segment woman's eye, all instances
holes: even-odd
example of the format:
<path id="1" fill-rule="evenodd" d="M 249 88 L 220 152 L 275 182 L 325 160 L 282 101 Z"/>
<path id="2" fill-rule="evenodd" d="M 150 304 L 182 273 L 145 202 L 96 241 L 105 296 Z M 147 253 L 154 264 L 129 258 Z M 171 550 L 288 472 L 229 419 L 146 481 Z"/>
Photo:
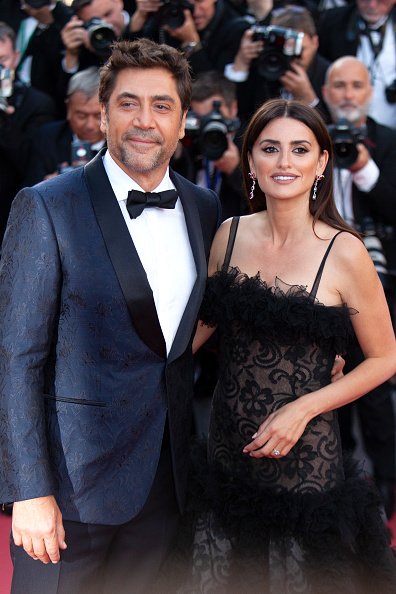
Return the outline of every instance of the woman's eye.
<path id="1" fill-rule="evenodd" d="M 293 150 L 298 154 L 303 154 L 308 152 L 308 151 L 305 147 L 301 146 L 302 147 L 297 147 Z"/>
<path id="2" fill-rule="evenodd" d="M 269 153 L 277 152 L 277 148 L 274 146 L 266 146 L 268 147 L 264 147 L 263 150 L 264 152 Z"/>

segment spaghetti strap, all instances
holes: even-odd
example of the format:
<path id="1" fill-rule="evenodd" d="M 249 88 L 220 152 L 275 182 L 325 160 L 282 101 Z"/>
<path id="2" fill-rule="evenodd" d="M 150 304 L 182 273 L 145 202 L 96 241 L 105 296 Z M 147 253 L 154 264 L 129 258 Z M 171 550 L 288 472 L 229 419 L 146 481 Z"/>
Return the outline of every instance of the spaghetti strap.
<path id="1" fill-rule="evenodd" d="M 315 300 L 317 292 L 322 275 L 327 258 L 335 240 L 338 235 L 345 231 L 339 231 L 331 240 L 321 262 L 310 293 L 309 296 L 311 300 Z"/>
<path id="2" fill-rule="evenodd" d="M 233 217 L 231 223 L 227 246 L 224 261 L 222 266 L 222 270 L 227 272 L 229 265 L 234 245 L 240 216 L 237 217 Z"/>

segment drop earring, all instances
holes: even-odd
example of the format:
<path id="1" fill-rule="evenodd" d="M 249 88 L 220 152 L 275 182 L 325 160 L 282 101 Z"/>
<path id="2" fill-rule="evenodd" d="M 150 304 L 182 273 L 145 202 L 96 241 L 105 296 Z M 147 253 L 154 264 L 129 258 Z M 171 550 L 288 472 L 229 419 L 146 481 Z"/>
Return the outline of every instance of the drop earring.
<path id="1" fill-rule="evenodd" d="M 315 180 L 313 188 L 312 200 L 315 201 L 317 196 L 318 181 L 324 179 L 324 175 L 318 175 Z"/>
<path id="2" fill-rule="evenodd" d="M 254 197 L 254 192 L 256 183 L 256 179 L 257 179 L 254 173 L 250 172 L 249 171 L 249 176 L 252 181 L 249 197 L 249 198 L 251 201 Z"/>

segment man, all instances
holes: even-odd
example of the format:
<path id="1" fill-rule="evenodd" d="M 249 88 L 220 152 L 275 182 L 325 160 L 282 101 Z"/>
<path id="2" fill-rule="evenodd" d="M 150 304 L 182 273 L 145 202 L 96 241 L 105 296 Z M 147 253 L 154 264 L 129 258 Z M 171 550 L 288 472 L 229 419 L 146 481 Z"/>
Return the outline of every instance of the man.
<path id="1" fill-rule="evenodd" d="M 30 186 L 61 173 L 74 165 L 74 161 L 80 164 L 89 160 L 88 155 L 94 156 L 104 145 L 104 136 L 100 128 L 101 114 L 98 92 L 99 88 L 99 70 L 93 66 L 85 70 L 77 73 L 70 79 L 66 101 L 67 109 L 67 120 L 56 121 L 42 126 L 34 136 L 24 179 L 25 185 Z M 72 153 L 85 150 L 87 155 Z"/>
<path id="2" fill-rule="evenodd" d="M 163 23 L 160 10 L 163 3 L 156 0 L 137 0 L 137 11 L 132 17 L 132 29 L 135 34 L 143 35 L 156 39 L 165 36 L 166 42 L 173 45 L 176 43 L 185 53 L 189 60 L 194 75 L 214 69 L 222 73 L 226 64 L 231 62 L 238 48 L 240 38 L 246 27 L 244 20 L 239 17 L 237 12 L 224 0 L 191 0 L 190 9 L 184 8 L 184 22 L 179 26 Z M 147 7 L 155 13 L 151 17 Z M 139 14 L 139 25 L 134 25 L 137 21 Z"/>
<path id="3" fill-rule="evenodd" d="M 356 4 L 352 3 L 323 12 L 319 29 L 319 37 L 320 41 L 319 50 L 324 57 L 331 61 L 346 55 L 353 55 L 360 59 L 368 68 L 373 89 L 373 97 L 370 104 L 369 115 L 374 118 L 377 122 L 396 129 L 396 11 L 394 7 L 394 0 L 356 0 Z"/>
<path id="4" fill-rule="evenodd" d="M 247 202 L 242 189 L 242 182 L 240 170 L 240 151 L 235 138 L 239 125 L 237 117 L 236 85 L 214 70 L 199 74 L 192 84 L 192 91 L 191 110 L 197 118 L 200 130 L 190 131 L 187 125 L 187 146 L 179 148 L 172 162 L 173 167 L 192 181 L 202 187 L 210 188 L 218 194 L 221 203 L 223 220 L 233 216 L 247 213 Z M 209 139 L 200 142 L 205 120 L 214 110 L 214 101 L 219 105 L 216 117 L 222 117 L 220 125 L 231 128 L 229 132 L 224 132 L 225 147 L 220 146 L 220 135 L 219 130 L 210 144 Z M 217 153 L 222 154 L 212 159 L 209 154 L 212 144 Z"/>
<path id="5" fill-rule="evenodd" d="M 101 128 L 106 135 L 108 150 L 103 149 L 89 165 L 22 191 L 15 199 L 6 236 L 0 270 L 1 455 L 0 500 L 13 500 L 13 594 L 124 594 L 149 592 L 176 531 L 179 510 L 183 508 L 191 420 L 192 374 L 191 340 L 206 279 L 206 260 L 219 218 L 219 203 L 213 192 L 198 188 L 174 172 L 168 172 L 169 161 L 183 132 L 192 87 L 187 60 L 173 48 L 145 40 L 117 43 L 100 77 Z"/>
<path id="6" fill-rule="evenodd" d="M 75 14 L 62 30 L 61 35 L 65 50 L 62 66 L 65 72 L 71 74 L 92 65 L 99 66 L 106 60 L 110 53 L 111 37 L 108 44 L 104 43 L 101 51 L 97 51 L 90 40 L 89 33 L 85 25 L 95 18 L 107 23 L 113 32 L 114 39 L 128 38 L 129 15 L 123 8 L 123 0 L 74 0 L 71 4 Z"/>
<path id="7" fill-rule="evenodd" d="M 303 33 L 302 49 L 300 55 L 293 58 L 289 64 L 284 62 L 283 47 L 268 46 L 268 40 L 255 38 L 254 29 L 246 30 L 241 40 L 239 49 L 232 64 L 227 65 L 225 72 L 226 76 L 238 83 L 238 96 L 239 116 L 243 122 L 247 122 L 256 109 L 266 100 L 280 96 L 290 99 L 296 99 L 320 110 L 326 118 L 327 112 L 325 105 L 322 99 L 321 90 L 329 63 L 317 53 L 319 43 L 314 21 L 307 9 L 299 6 L 288 6 L 272 11 L 270 25 L 292 30 L 296 33 Z M 266 65 L 273 63 L 279 65 L 279 73 L 277 77 L 272 71 L 269 77 L 266 72 Z M 265 57 L 263 52 L 271 50 L 271 57 Z M 282 66 L 288 65 L 286 70 Z"/>
<path id="8" fill-rule="evenodd" d="M 31 87 L 26 86 L 17 78 L 13 81 L 20 55 L 15 46 L 15 32 L 5 23 L 0 21 L 0 66 L 5 74 L 8 71 L 11 78 L 0 80 L 0 94 L 9 95 L 2 98 L 0 113 L 0 178 L 1 182 L 0 199 L 0 246 L 3 237 L 11 203 L 16 193 L 22 186 L 22 182 L 30 149 L 32 135 L 37 128 L 44 123 L 55 119 L 55 106 L 51 98 L 45 94 Z"/>
<path id="9" fill-rule="evenodd" d="M 367 115 L 372 95 L 369 73 L 365 65 L 354 56 L 346 56 L 335 61 L 328 71 L 323 93 L 334 122 L 348 123 L 365 136 L 365 142 L 356 142 L 356 153 L 345 166 L 342 161 L 335 169 L 335 200 L 339 211 L 348 222 L 364 233 L 369 222 L 381 241 L 385 239 L 383 245 L 388 262 L 388 274 L 385 278 L 386 289 L 390 289 L 389 283 L 394 282 L 396 271 L 395 227 L 396 223 L 396 185 L 394 174 L 396 159 L 396 132 L 379 124 Z M 361 424 L 365 448 L 373 463 L 374 477 L 382 495 L 386 512 L 389 518 L 394 508 L 394 494 L 396 479 L 395 444 L 395 423 L 391 397 L 391 385 L 387 382 L 354 404 L 339 411 L 342 436 L 346 448 L 353 449 L 354 443 L 351 434 L 351 411 L 353 406 L 357 411 Z M 357 350 L 348 354 L 347 365 L 354 366 L 360 361 L 361 355 Z M 382 236 L 385 229 L 387 237 Z"/>

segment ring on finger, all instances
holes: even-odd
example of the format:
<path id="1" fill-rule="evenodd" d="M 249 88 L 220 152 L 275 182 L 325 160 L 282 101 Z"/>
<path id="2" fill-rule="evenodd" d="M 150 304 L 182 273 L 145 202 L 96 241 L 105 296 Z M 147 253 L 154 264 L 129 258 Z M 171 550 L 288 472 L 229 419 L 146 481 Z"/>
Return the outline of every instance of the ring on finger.
<path id="1" fill-rule="evenodd" d="M 279 457 L 281 454 L 281 453 L 278 449 L 274 448 L 272 451 L 272 453 L 275 457 Z"/>

